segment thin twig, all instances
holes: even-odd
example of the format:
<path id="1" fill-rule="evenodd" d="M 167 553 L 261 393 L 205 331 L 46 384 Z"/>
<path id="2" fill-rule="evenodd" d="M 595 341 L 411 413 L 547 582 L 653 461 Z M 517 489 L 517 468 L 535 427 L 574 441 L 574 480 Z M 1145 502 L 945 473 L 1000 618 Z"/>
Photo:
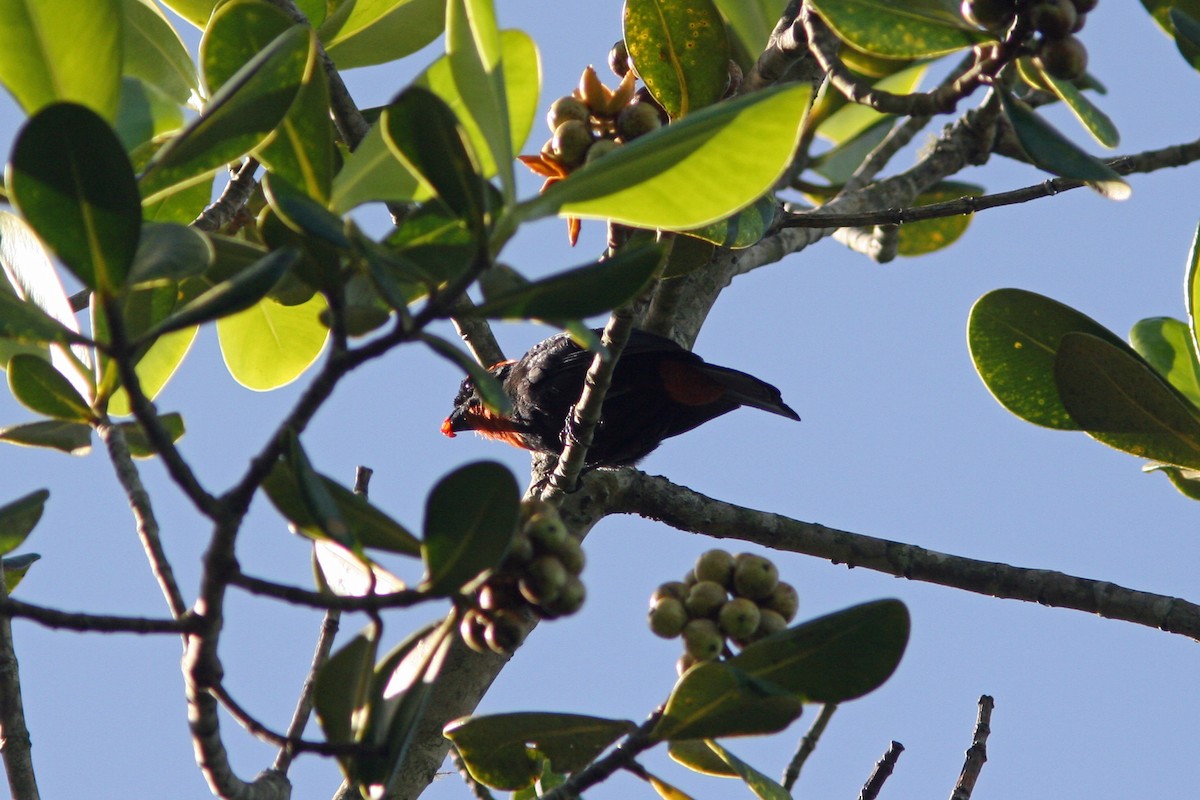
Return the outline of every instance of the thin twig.
<path id="1" fill-rule="evenodd" d="M 377 612 L 383 609 L 410 607 L 424 601 L 441 599 L 416 590 L 405 590 L 392 593 L 357 596 L 339 595 L 309 590 L 277 583 L 237 572 L 228 577 L 228 584 L 240 588 L 249 593 L 281 600 L 292 604 L 330 611 L 353 612 Z"/>
<path id="2" fill-rule="evenodd" d="M 969 800 L 984 763 L 987 761 L 986 744 L 991 731 L 990 720 L 994 705 L 992 696 L 984 695 L 979 698 L 977 716 L 972 745 L 967 749 L 963 768 L 951 796 L 951 800 Z"/>
<path id="3" fill-rule="evenodd" d="M 876 764 L 872 773 L 860 793 L 859 800 L 875 800 L 887 779 L 892 773 L 896 763 L 904 748 L 900 742 L 892 741 L 884 755 Z"/>
<path id="4" fill-rule="evenodd" d="M 309 672 L 304 681 L 299 698 L 286 734 L 286 743 L 280 746 L 273 767 L 281 773 L 286 774 L 296 753 L 292 743 L 300 740 L 311 716 L 313 705 L 313 695 L 317 673 L 327 660 L 340 625 L 341 612 L 337 610 L 328 610 L 324 616 Z"/>
<path id="5" fill-rule="evenodd" d="M 79 632 L 149 634 L 172 634 L 179 635 L 194 632 L 198 626 L 197 620 L 189 614 L 177 619 L 163 619 L 67 612 L 36 605 L 7 597 L 0 604 L 0 617 L 26 619 L 51 629 L 64 629 Z"/>
<path id="6" fill-rule="evenodd" d="M 807 759 L 815 749 L 820 738 L 838 706 L 836 703 L 825 703 L 818 715 L 802 738 L 795 754 L 785 771 L 782 782 L 784 789 L 791 792 L 803 766 Z"/>
<path id="7" fill-rule="evenodd" d="M 15 651 L 10 617 L 4 614 L 0 619 L 0 750 L 12 797 L 24 800 L 36 800 L 40 797 L 32 760 L 32 741 L 26 724 L 21 691 L 18 660 Z M 0 603 L 9 601 L 2 562 L 0 565 Z"/>
<path id="8" fill-rule="evenodd" d="M 296 753 L 304 752 L 332 756 L 345 755 L 361 751 L 361 746 L 356 744 L 334 744 L 326 742 L 310 741 L 277 732 L 268 727 L 251 714 L 242 706 L 221 686 L 211 688 L 212 693 L 238 724 L 254 736 L 268 743 Z M 276 770 L 283 774 L 284 770 Z"/>
<path id="9" fill-rule="evenodd" d="M 618 770 L 628 768 L 642 752 L 660 742 L 649 735 L 661 717 L 661 710 L 657 710 L 641 725 L 622 740 L 612 751 L 571 776 L 560 785 L 542 795 L 541 800 L 571 800 L 580 796 L 583 791 L 603 781 Z"/>
<path id="10" fill-rule="evenodd" d="M 150 499 L 131 456 L 121 427 L 106 422 L 97 426 L 97 434 L 106 445 L 111 462 L 126 496 L 135 520 L 138 535 L 152 570 L 173 617 L 182 618 L 188 610 L 161 541 L 159 528 Z"/>

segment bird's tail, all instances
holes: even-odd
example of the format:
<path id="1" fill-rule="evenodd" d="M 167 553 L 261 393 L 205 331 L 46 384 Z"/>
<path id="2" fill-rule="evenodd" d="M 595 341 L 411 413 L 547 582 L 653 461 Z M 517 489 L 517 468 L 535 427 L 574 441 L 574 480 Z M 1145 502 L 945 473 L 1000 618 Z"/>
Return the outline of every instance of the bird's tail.
<path id="1" fill-rule="evenodd" d="M 698 366 L 700 371 L 725 388 L 727 397 L 741 404 L 773 413 L 795 420 L 800 420 L 799 415 L 783 401 L 780 390 L 762 380 L 743 372 L 725 367 L 705 363 Z"/>

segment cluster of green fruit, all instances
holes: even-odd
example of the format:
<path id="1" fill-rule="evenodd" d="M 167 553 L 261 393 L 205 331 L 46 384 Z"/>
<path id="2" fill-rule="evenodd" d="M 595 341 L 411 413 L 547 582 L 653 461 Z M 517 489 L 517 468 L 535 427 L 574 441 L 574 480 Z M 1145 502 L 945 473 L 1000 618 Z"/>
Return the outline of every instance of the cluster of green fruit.
<path id="1" fill-rule="evenodd" d="M 696 663 L 715 659 L 729 652 L 728 641 L 741 647 L 785 629 L 798 610 L 798 594 L 793 586 L 779 580 L 778 570 L 773 562 L 762 556 L 746 553 L 735 556 L 724 550 L 714 549 L 703 553 L 683 580 L 661 584 L 651 597 L 648 621 L 652 632 L 663 638 L 682 636 L 685 652 L 676 665 L 680 675 Z"/>
<path id="2" fill-rule="evenodd" d="M 1009 28 L 1019 16 L 1038 37 L 1033 47 L 1033 59 L 1036 65 L 1052 77 L 1064 80 L 1073 80 L 1083 76 L 1087 65 L 1087 49 L 1075 35 L 1084 27 L 1087 14 L 1096 7 L 1098 0 L 963 0 L 961 7 L 962 16 L 973 24 L 991 31 L 1000 31 Z"/>
<path id="3" fill-rule="evenodd" d="M 522 507 L 522 521 L 506 556 L 500 565 L 477 590 L 475 606 L 466 611 L 460 625 L 460 634 L 467 645 L 479 652 L 511 653 L 521 644 L 529 627 L 526 621 L 531 614 L 544 619 L 552 619 L 573 614 L 582 607 L 586 593 L 580 577 L 586 560 L 579 538 L 569 532 L 554 506 L 540 501 L 526 501 Z"/>

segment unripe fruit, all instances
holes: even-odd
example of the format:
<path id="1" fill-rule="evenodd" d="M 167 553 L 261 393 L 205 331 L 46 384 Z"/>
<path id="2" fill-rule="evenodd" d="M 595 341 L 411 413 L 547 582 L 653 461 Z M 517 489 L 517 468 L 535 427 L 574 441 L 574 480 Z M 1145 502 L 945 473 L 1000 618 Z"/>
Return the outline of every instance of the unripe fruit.
<path id="1" fill-rule="evenodd" d="M 714 618 L 727 598 L 726 589 L 721 585 L 712 581 L 701 580 L 691 587 L 683 604 L 691 618 Z"/>
<path id="2" fill-rule="evenodd" d="M 519 582 L 520 593 L 531 603 L 541 605 L 551 602 L 558 595 L 569 576 L 561 561 L 555 556 L 546 555 L 535 558 L 529 565 L 524 575 Z"/>
<path id="3" fill-rule="evenodd" d="M 762 638 L 787 629 L 787 623 L 783 616 L 777 612 L 767 609 L 760 610 L 760 620 L 758 628 L 754 635 L 758 638 Z"/>
<path id="4" fill-rule="evenodd" d="M 648 617 L 649 627 L 654 634 L 662 638 L 673 638 L 680 635 L 688 621 L 687 612 L 682 602 L 674 598 L 667 597 L 662 599 L 651 608 Z"/>
<path id="5" fill-rule="evenodd" d="M 655 591 L 651 597 L 650 601 L 651 607 L 664 598 L 672 598 L 678 600 L 682 603 L 688 593 L 688 586 L 682 582 L 676 581 L 672 581 L 661 584 Z"/>
<path id="6" fill-rule="evenodd" d="M 617 118 L 617 132 L 624 141 L 630 141 L 653 131 L 661 127 L 662 123 L 657 109 L 648 104 L 637 102 L 623 108 Z"/>
<path id="7" fill-rule="evenodd" d="M 715 659 L 721 652 L 724 646 L 724 638 L 719 631 L 716 622 L 710 619 L 693 619 L 687 623 L 683 630 L 683 639 L 686 651 L 690 655 L 699 661 L 706 661 Z"/>
<path id="8" fill-rule="evenodd" d="M 988 30 L 998 30 L 1005 27 L 1012 21 L 1016 11 L 1016 3 L 1012 0 L 963 0 L 960 7 L 960 12 L 965 19 L 972 24 Z"/>
<path id="9" fill-rule="evenodd" d="M 517 532 L 510 544 L 509 550 L 501 564 L 505 568 L 514 571 L 519 571 L 534 557 L 534 547 L 529 537 L 522 532 Z"/>
<path id="10" fill-rule="evenodd" d="M 479 590 L 478 603 L 483 610 L 498 610 L 504 608 L 513 608 L 519 606 L 522 601 L 515 584 L 507 581 L 501 582 L 492 579 Z"/>
<path id="11" fill-rule="evenodd" d="M 587 124 L 578 120 L 566 120 L 556 128 L 552 142 L 552 148 L 554 155 L 559 161 L 568 166 L 576 166 L 582 163 L 588 149 L 592 143 L 592 133 Z"/>
<path id="12" fill-rule="evenodd" d="M 547 604 L 546 609 L 555 615 L 566 616 L 574 614 L 580 610 L 586 598 L 586 588 L 582 581 L 574 575 L 569 575 L 559 593 L 551 602 Z"/>
<path id="13" fill-rule="evenodd" d="M 595 141 L 588 149 L 585 159 L 585 164 L 590 164 L 595 160 L 606 155 L 619 147 L 618 143 L 611 139 L 602 138 Z"/>
<path id="14" fill-rule="evenodd" d="M 644 86 L 637 90 L 634 96 L 636 102 L 648 104 L 657 111 L 659 115 L 660 123 L 666 125 L 669 121 L 669 116 L 659 103 L 655 100 L 649 89 Z"/>
<path id="15" fill-rule="evenodd" d="M 571 536 L 565 525 L 556 513 L 539 512 L 530 518 L 523 527 L 524 533 L 528 536 L 537 552 L 553 552 Z"/>
<path id="16" fill-rule="evenodd" d="M 546 117 L 547 125 L 552 132 L 556 131 L 561 124 L 569 120 L 575 120 L 587 123 L 590 115 L 587 106 L 581 101 L 571 96 L 565 96 L 559 98 L 552 103 Z"/>
<path id="17" fill-rule="evenodd" d="M 648 619 L 651 631 L 657 636 L 667 639 L 673 639 L 683 632 L 683 626 L 688 624 L 688 609 L 683 607 L 683 603 L 671 597 L 665 597 L 650 608 Z"/>
<path id="18" fill-rule="evenodd" d="M 488 621 L 487 617 L 472 609 L 467 612 L 460 623 L 460 635 L 466 645 L 473 650 L 480 653 L 486 652 L 490 649 L 485 638 L 485 634 Z"/>
<path id="19" fill-rule="evenodd" d="M 613 73 L 619 77 L 624 77 L 630 69 L 630 64 L 629 55 L 624 40 L 622 39 L 614 43 L 608 55 L 608 64 Z"/>
<path id="20" fill-rule="evenodd" d="M 784 582 L 779 582 L 771 593 L 762 603 L 762 608 L 774 611 L 781 615 L 786 622 L 790 622 L 795 616 L 798 610 L 799 600 L 797 591 L 791 584 Z"/>
<path id="21" fill-rule="evenodd" d="M 489 649 L 498 654 L 503 655 L 510 654 L 520 645 L 524 638 L 526 632 L 523 623 L 515 613 L 507 611 L 500 611 L 488 623 L 485 633 L 485 638 Z"/>
<path id="22" fill-rule="evenodd" d="M 689 588 L 697 582 L 697 578 L 693 570 L 689 570 L 685 574 L 682 580 L 685 586 Z"/>
<path id="23" fill-rule="evenodd" d="M 1071 0 L 1042 0 L 1032 7 L 1030 14 L 1030 21 L 1034 29 L 1049 38 L 1061 38 L 1070 34 L 1077 22 L 1077 12 Z"/>
<path id="24" fill-rule="evenodd" d="M 580 542 L 575 536 L 568 535 L 552 553 L 561 561 L 567 572 L 574 576 L 581 574 L 587 561 Z"/>
<path id="25" fill-rule="evenodd" d="M 718 612 L 718 624 L 721 632 L 732 639 L 743 639 L 752 635 L 759 627 L 761 614 L 758 606 L 751 600 L 744 598 L 736 598 L 725 603 Z"/>
<path id="26" fill-rule="evenodd" d="M 1062 80 L 1073 80 L 1082 76 L 1086 70 L 1087 62 L 1087 50 L 1080 40 L 1072 35 L 1061 39 L 1043 39 L 1033 58 L 1034 63 L 1048 74 Z"/>
<path id="27" fill-rule="evenodd" d="M 705 552 L 697 560 L 694 570 L 698 580 L 714 582 L 724 587 L 731 587 L 735 563 L 734 556 L 727 551 L 719 549 L 714 549 Z"/>
<path id="28" fill-rule="evenodd" d="M 737 595 L 754 600 L 760 600 L 769 596 L 778 582 L 778 570 L 771 560 L 752 554 L 744 553 L 737 556 L 734 574 L 734 590 Z"/>

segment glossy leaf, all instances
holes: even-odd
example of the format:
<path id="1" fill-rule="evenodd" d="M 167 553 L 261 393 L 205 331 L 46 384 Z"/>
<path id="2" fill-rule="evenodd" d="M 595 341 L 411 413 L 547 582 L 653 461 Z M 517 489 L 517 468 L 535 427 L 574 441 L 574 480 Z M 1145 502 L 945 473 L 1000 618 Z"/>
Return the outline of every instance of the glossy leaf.
<path id="1" fill-rule="evenodd" d="M 29 570 L 33 563 L 40 560 L 40 555 L 35 553 L 29 553 L 2 559 L 6 592 L 11 594 L 17 587 Z"/>
<path id="2" fill-rule="evenodd" d="M 0 555 L 5 555 L 21 545 L 41 518 L 45 503 L 49 496 L 49 490 L 40 489 L 23 496 L 0 507 Z"/>
<path id="3" fill-rule="evenodd" d="M 67 378 L 47 361 L 37 355 L 17 354 L 11 359 L 8 366 L 8 380 L 10 389 L 17 400 L 35 412 L 61 421 L 88 423 L 95 417 L 88 404 Z"/>
<path id="4" fill-rule="evenodd" d="M 489 297 L 488 301 L 473 310 L 472 315 L 504 319 L 562 320 L 583 318 L 607 312 L 636 297 L 654 275 L 663 258 L 663 250 L 657 246 L 623 249 L 610 259 L 586 265 Z"/>
<path id="5" fill-rule="evenodd" d="M 1134 325 L 1130 334 L 1130 344 L 1158 373 L 1164 377 L 1194 405 L 1200 407 L 1200 362 L 1197 358 L 1190 330 L 1184 322 L 1167 317 L 1158 317 L 1141 320 Z"/>
<path id="6" fill-rule="evenodd" d="M 85 19 L 80 18 L 81 10 L 77 0 L 0 0 L 0 80 L 9 90 L 26 113 L 32 115 L 51 103 L 66 101 L 85 105 L 103 118 L 111 120 L 117 109 L 122 61 L 121 15 L 118 0 L 97 0 L 88 4 Z"/>
<path id="7" fill-rule="evenodd" d="M 750 675 L 797 694 L 807 702 L 838 703 L 859 697 L 882 685 L 897 667 L 907 645 L 910 623 L 907 608 L 898 600 L 887 599 L 862 604 L 798 625 L 749 645 L 728 663 Z"/>
<path id="8" fill-rule="evenodd" d="M 706 225 L 735 213 L 768 192 L 791 159 L 810 92 L 808 83 L 796 83 L 757 92 L 711 106 L 621 147 L 555 185 L 539 197 L 517 206 L 518 218 L 529 220 L 552 214 L 589 218 L 607 218 L 637 227 L 684 230 Z"/>
<path id="9" fill-rule="evenodd" d="M 209 96 L 215 94 L 258 53 L 265 49 L 279 36 L 292 27 L 293 23 L 282 10 L 263 0 L 232 0 L 220 5 L 207 24 L 199 49 L 198 59 Z"/>
<path id="10" fill-rule="evenodd" d="M 1055 129 L 1026 104 L 1002 90 L 999 95 L 1006 114 L 1022 148 L 1035 166 L 1056 175 L 1085 181 L 1108 199 L 1121 200 L 1128 198 L 1131 192 L 1129 185 L 1111 168 L 1085 152 Z"/>
<path id="11" fill-rule="evenodd" d="M 963 235 L 973 219 L 973 213 L 907 223 L 898 228 L 898 254 L 902 256 L 918 256 L 948 247 Z M 985 193 L 984 188 L 978 185 L 956 182 L 944 181 L 921 193 L 913 202 L 915 207 L 960 199 L 965 196 L 978 196 Z"/>
<path id="12" fill-rule="evenodd" d="M 323 203 L 328 201 L 335 166 L 334 127 L 328 111 L 330 104 L 328 80 L 315 59 L 310 66 L 310 73 L 288 113 L 280 124 L 274 137 L 257 152 L 258 158 L 271 173 L 286 179 L 303 190 L 310 197 Z"/>
<path id="13" fill-rule="evenodd" d="M 215 6 L 218 5 L 219 0 L 163 0 L 163 4 L 194 26 L 202 29 L 209 19 Z"/>
<path id="14" fill-rule="evenodd" d="M 749 675 L 730 663 L 721 661 L 700 662 L 683 674 L 670 695 L 661 718 L 651 733 L 654 738 L 666 740 L 709 738 L 739 735 L 752 735 L 779 732 L 802 714 L 802 699 L 793 693 Z"/>
<path id="15" fill-rule="evenodd" d="M 759 54 L 765 49 L 772 31 L 787 4 L 781 0 L 714 0 L 714 3 L 724 18 L 730 31 L 737 37 L 743 51 L 748 54 Z"/>
<path id="16" fill-rule="evenodd" d="M 541 773 L 537 760 L 527 745 L 531 745 L 548 758 L 554 772 L 568 773 L 580 770 L 620 737 L 633 731 L 636 727 L 633 722 L 580 715 L 539 712 L 523 712 L 464 718 L 450 722 L 443 734 L 453 742 L 474 778 L 493 788 L 515 790 L 530 786 Z"/>
<path id="17" fill-rule="evenodd" d="M 680 739 L 669 742 L 668 753 L 672 760 L 696 772 L 721 777 L 739 777 L 737 773 L 708 746 L 708 740 L 700 739 L 684 740 Z"/>
<path id="18" fill-rule="evenodd" d="M 865 105 L 849 102 L 836 90 L 826 90 L 816 102 L 810 120 L 806 121 L 807 125 L 817 125 L 817 135 L 829 141 L 835 146 L 844 144 L 885 119 L 895 119 L 894 115 L 883 114 Z M 922 79 L 928 70 L 928 63 L 923 62 L 901 69 L 874 82 L 874 88 L 898 94 L 907 94 L 917 91 Z M 902 65 L 908 62 L 897 62 Z"/>
<path id="19" fill-rule="evenodd" d="M 503 53 L 492 0 L 447 0 L 446 33 L 446 52 L 455 83 L 463 99 L 467 117 L 471 118 L 487 144 L 497 169 L 504 197 L 511 200 L 515 195 L 512 155 L 515 146 L 510 137 L 510 120 L 505 86 Z"/>
<path id="20" fill-rule="evenodd" d="M 228 280 L 220 282 L 165 319 L 142 338 L 150 339 L 168 332 L 178 330 L 235 314 L 259 302 L 298 259 L 299 253 L 292 249 L 271 251 L 254 264 Z"/>
<path id="21" fill-rule="evenodd" d="M 1144 472 L 1163 472 L 1179 492 L 1190 499 L 1200 500 L 1200 470 L 1187 469 L 1173 465 L 1157 463 L 1153 463 L 1142 466 Z"/>
<path id="22" fill-rule="evenodd" d="M 79 456 L 87 455 L 91 448 L 91 427 L 85 424 L 72 422 L 52 421 L 44 421 L 15 425 L 0 429 L 0 440 L 19 446 L 44 447 Z"/>
<path id="23" fill-rule="evenodd" d="M 900 3 L 883 0 L 813 0 L 812 6 L 841 39 L 859 50 L 888 58 L 929 58 L 946 55 L 989 40 L 990 36 L 971 27 L 949 4 L 935 0 L 910 0 Z"/>
<path id="24" fill-rule="evenodd" d="M 424 587 L 432 594 L 451 594 L 484 571 L 497 565 L 506 552 L 515 533 L 519 513 L 520 495 L 515 479 L 507 468 L 497 462 L 483 461 L 466 465 L 442 478 L 431 491 L 426 501 L 422 551 L 427 571 Z"/>
<path id="25" fill-rule="evenodd" d="M 427 90 L 412 86 L 403 92 L 384 112 L 381 120 L 385 140 L 395 156 L 411 171 L 427 183 L 437 196 L 475 232 L 482 232 L 487 209 L 482 178 L 478 175 L 465 134 L 454 115 L 442 100 Z"/>
<path id="26" fill-rule="evenodd" d="M 1038 76 L 1043 84 L 1048 87 L 1070 109 L 1073 114 L 1098 143 L 1108 148 L 1115 148 L 1120 142 L 1119 132 L 1110 117 L 1093 104 L 1084 93 L 1071 82 L 1056 78 L 1038 68 Z"/>
<path id="27" fill-rule="evenodd" d="M 288 307 L 268 297 L 245 310 L 217 321 L 217 332 L 223 357 L 232 377 L 240 384 L 255 391 L 268 391 L 289 384 L 305 372 L 321 354 L 328 338 L 328 330 L 320 321 L 320 314 L 327 308 L 323 296 L 315 293 L 308 301 Z"/>
<path id="28" fill-rule="evenodd" d="M 720 100 L 728 85 L 729 42 L 719 12 L 712 0 L 625 0 L 623 16 L 623 33 L 626 47 L 641 80 L 673 121 Z"/>
<path id="29" fill-rule="evenodd" d="M 511 413 L 511 400 L 505 395 L 499 382 L 489 372 L 470 356 L 451 343 L 431 335 L 427 335 L 422 338 L 436 353 L 456 364 L 469 375 L 485 404 L 490 409 L 501 414 Z"/>
<path id="30" fill-rule="evenodd" d="M 153 156 L 141 178 L 141 189 L 147 203 L 186 186 L 205 180 L 218 168 L 237 159 L 264 143 L 283 119 L 294 102 L 315 57 L 315 41 L 311 29 L 296 26 L 284 32 L 227 80 L 208 102 L 203 113 Z"/>
<path id="31" fill-rule="evenodd" d="M 751 246 L 763 238 L 776 216 L 777 204 L 773 196 L 767 194 L 735 214 L 722 220 L 703 227 L 684 231 L 688 236 L 703 240 L 724 248 L 739 249 Z M 678 246 L 678 240 L 674 246 Z"/>
<path id="32" fill-rule="evenodd" d="M 377 641 L 366 633 L 359 633 L 356 637 L 331 655 L 317 672 L 313 694 L 314 709 L 327 741 L 331 743 L 346 744 L 358 741 L 361 731 L 359 709 L 367 702 L 377 647 Z"/>
<path id="33" fill-rule="evenodd" d="M 442 33 L 445 20 L 445 0 L 357 0 L 339 4 L 334 12 L 321 24 L 319 34 L 328 54 L 342 70 L 385 63 L 402 58 L 423 48 Z"/>
<path id="34" fill-rule="evenodd" d="M 1038 294 L 1018 289 L 998 289 L 979 298 L 971 310 L 968 325 L 968 342 L 976 370 L 991 393 L 1009 411 L 1033 424 L 1063 430 L 1078 430 L 1079 426 L 1063 406 L 1054 377 L 1055 363 L 1060 341 L 1067 333 L 1080 332 L 1101 338 L 1119 348 L 1128 348 L 1120 338 L 1090 318 L 1063 304 Z"/>
<path id="35" fill-rule="evenodd" d="M 353 538 L 365 548 L 376 549 L 398 554 L 414 556 L 420 553 L 419 541 L 401 525 L 368 501 L 365 497 L 358 495 L 326 476 L 319 475 L 326 491 L 337 505 L 338 513 L 353 534 Z M 319 528 L 301 497 L 299 485 L 291 468 L 281 461 L 274 466 L 263 485 L 268 497 L 277 510 L 303 533 L 311 538 L 318 538 Z"/>
<path id="36" fill-rule="evenodd" d="M 84 106 L 62 103 L 46 107 L 28 121 L 18 135 L 7 177 L 7 192 L 28 222 L 70 271 L 87 287 L 110 295 L 121 288 L 134 256 L 142 223 L 141 201 L 129 159 L 115 133 L 103 119 Z"/>
<path id="37" fill-rule="evenodd" d="M 728 764 L 760 800 L 791 800 L 791 794 L 778 783 L 757 770 L 739 758 L 715 741 L 707 740 L 707 746 L 723 761 Z"/>
<path id="38" fill-rule="evenodd" d="M 141 425 L 136 422 L 119 423 L 118 427 L 123 431 L 131 455 L 136 458 L 148 458 L 156 456 L 157 452 L 154 448 Z M 170 413 L 158 416 L 158 420 L 172 442 L 178 442 L 186 431 L 184 421 L 181 415 L 177 413 Z"/>
<path id="39" fill-rule="evenodd" d="M 674 786 L 647 772 L 646 777 L 649 782 L 659 796 L 665 800 L 693 800 L 691 796 Z"/>
<path id="40" fill-rule="evenodd" d="M 1063 405 L 1081 428 L 1098 441 L 1140 457 L 1200 470 L 1200 412 L 1137 355 L 1097 337 L 1082 333 L 1070 333 L 1063 336 L 1055 362 L 1055 378 Z"/>
<path id="41" fill-rule="evenodd" d="M 163 13 L 150 0 L 120 0 L 123 38 L 123 75 L 136 78 L 160 92 L 177 105 L 185 104 L 199 88 L 195 65 L 184 43 Z"/>

